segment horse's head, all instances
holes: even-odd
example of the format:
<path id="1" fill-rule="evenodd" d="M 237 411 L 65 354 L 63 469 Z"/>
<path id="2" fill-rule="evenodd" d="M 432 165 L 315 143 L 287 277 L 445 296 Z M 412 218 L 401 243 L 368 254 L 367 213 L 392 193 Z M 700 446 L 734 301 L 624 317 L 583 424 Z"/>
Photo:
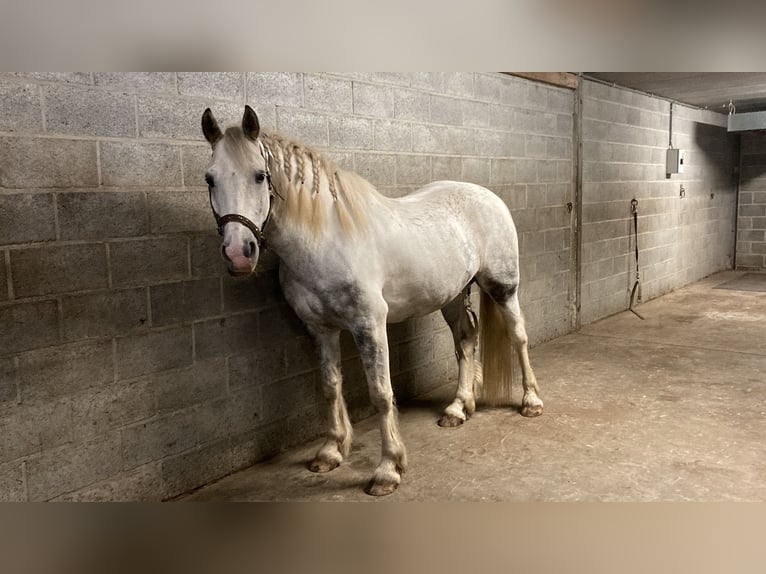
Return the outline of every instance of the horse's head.
<path id="1" fill-rule="evenodd" d="M 272 191 L 266 149 L 259 139 L 260 129 L 257 114 L 246 105 L 241 127 L 231 127 L 222 133 L 210 109 L 206 109 L 202 117 L 202 132 L 214 151 L 205 173 L 205 179 L 209 187 L 210 202 L 222 239 L 222 254 L 231 275 L 246 275 L 253 271 L 257 263 L 263 239 L 263 232 L 271 214 Z"/>

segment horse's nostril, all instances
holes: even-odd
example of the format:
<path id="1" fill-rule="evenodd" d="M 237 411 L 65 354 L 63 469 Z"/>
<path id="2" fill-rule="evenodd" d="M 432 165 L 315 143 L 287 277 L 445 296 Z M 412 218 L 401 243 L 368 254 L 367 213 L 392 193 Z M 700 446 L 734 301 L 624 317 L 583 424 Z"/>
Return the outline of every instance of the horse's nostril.
<path id="1" fill-rule="evenodd" d="M 227 247 L 226 245 L 222 245 L 221 248 L 221 252 L 224 259 L 224 260 L 229 261 L 230 261 L 230 259 L 226 252 Z"/>
<path id="2" fill-rule="evenodd" d="M 245 247 L 244 253 L 247 258 L 252 257 L 255 252 L 256 247 L 255 242 L 251 241 L 246 244 L 246 249 Z"/>

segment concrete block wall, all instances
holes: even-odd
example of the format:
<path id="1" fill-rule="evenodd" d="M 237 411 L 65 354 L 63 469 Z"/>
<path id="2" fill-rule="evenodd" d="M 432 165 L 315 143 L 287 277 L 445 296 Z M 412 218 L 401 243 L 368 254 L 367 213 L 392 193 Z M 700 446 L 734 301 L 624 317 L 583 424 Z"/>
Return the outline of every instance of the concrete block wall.
<path id="1" fill-rule="evenodd" d="M 302 327 L 284 303 L 276 281 L 276 258 L 265 257 L 257 277 L 235 280 L 225 275 L 202 175 L 210 151 L 200 135 L 200 113 L 210 105 L 222 123 L 239 122 L 246 101 L 257 109 L 262 123 L 324 150 L 343 166 L 358 171 L 389 195 L 400 195 L 434 179 L 464 179 L 489 186 L 510 204 L 521 236 L 523 282 L 521 293 L 533 342 L 567 333 L 570 323 L 571 235 L 567 202 L 572 201 L 572 92 L 493 73 L 310 74 L 290 73 L 0 73 L 0 367 L 0 500 L 162 499 L 175 496 L 325 431 L 325 405 L 318 387 L 315 355 Z M 392 367 L 397 396 L 403 401 L 456 377 L 451 338 L 438 313 L 390 328 Z M 349 338 L 344 338 L 345 393 L 355 420 L 370 413 L 360 366 Z"/>
<path id="2" fill-rule="evenodd" d="M 685 172 L 666 177 L 665 157 L 669 142 L 670 103 L 650 96 L 585 80 L 583 87 L 583 182 L 582 187 L 583 241 L 581 322 L 585 324 L 628 308 L 630 289 L 635 279 L 635 262 L 630 201 L 635 197 L 638 201 L 639 249 L 641 280 L 644 299 L 656 297 L 720 270 L 731 268 L 733 262 L 738 153 L 738 137 L 727 133 L 724 115 L 673 104 L 673 145 L 685 152 Z M 686 195 L 681 199 L 680 187 L 683 183 Z"/>
<path id="3" fill-rule="evenodd" d="M 742 135 L 742 161 L 738 215 L 736 258 L 737 269 L 761 271 L 766 270 L 766 136 L 759 132 L 747 132 Z"/>

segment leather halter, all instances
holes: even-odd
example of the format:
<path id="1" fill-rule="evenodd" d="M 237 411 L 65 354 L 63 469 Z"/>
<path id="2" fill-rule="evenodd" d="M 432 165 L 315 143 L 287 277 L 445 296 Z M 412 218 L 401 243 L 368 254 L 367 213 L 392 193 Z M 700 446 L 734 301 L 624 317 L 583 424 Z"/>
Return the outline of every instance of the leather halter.
<path id="1" fill-rule="evenodd" d="M 265 177 L 267 181 L 269 190 L 269 206 L 267 214 L 260 228 L 256 224 L 246 217 L 240 214 L 232 213 L 221 216 L 217 213 L 212 203 L 212 192 L 209 187 L 209 198 L 211 209 L 216 221 L 218 234 L 222 236 L 224 227 L 227 223 L 234 222 L 239 223 L 249 229 L 254 236 L 259 249 L 265 242 L 265 234 L 266 227 L 270 220 L 272 213 L 274 194 L 271 176 L 268 167 L 268 159 L 266 150 L 262 143 L 258 141 L 261 154 L 265 162 Z"/>

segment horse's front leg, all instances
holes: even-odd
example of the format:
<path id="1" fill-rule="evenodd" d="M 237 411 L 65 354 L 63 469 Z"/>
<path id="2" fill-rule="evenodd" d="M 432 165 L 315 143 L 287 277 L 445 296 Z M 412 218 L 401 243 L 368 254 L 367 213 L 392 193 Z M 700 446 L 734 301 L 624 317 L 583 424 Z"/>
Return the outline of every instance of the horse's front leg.
<path id="1" fill-rule="evenodd" d="M 376 409 L 380 420 L 381 442 L 382 455 L 381 460 L 365 490 L 368 494 L 378 496 L 390 494 L 396 490 L 401 480 L 401 474 L 406 468 L 406 452 L 399 432 L 397 411 L 395 406 L 390 377 L 389 355 L 385 313 L 370 320 L 363 320 L 352 328 L 352 334 L 359 351 L 366 374 L 371 402 Z"/>
<path id="2" fill-rule="evenodd" d="M 328 419 L 329 426 L 326 440 L 309 466 L 310 470 L 316 472 L 327 472 L 337 467 L 349 454 L 352 436 L 352 428 L 350 424 L 344 399 L 342 393 L 341 359 L 339 336 L 340 332 L 336 330 L 328 330 L 308 325 L 308 329 L 315 341 L 320 360 L 320 366 L 323 392 L 329 406 Z"/>

